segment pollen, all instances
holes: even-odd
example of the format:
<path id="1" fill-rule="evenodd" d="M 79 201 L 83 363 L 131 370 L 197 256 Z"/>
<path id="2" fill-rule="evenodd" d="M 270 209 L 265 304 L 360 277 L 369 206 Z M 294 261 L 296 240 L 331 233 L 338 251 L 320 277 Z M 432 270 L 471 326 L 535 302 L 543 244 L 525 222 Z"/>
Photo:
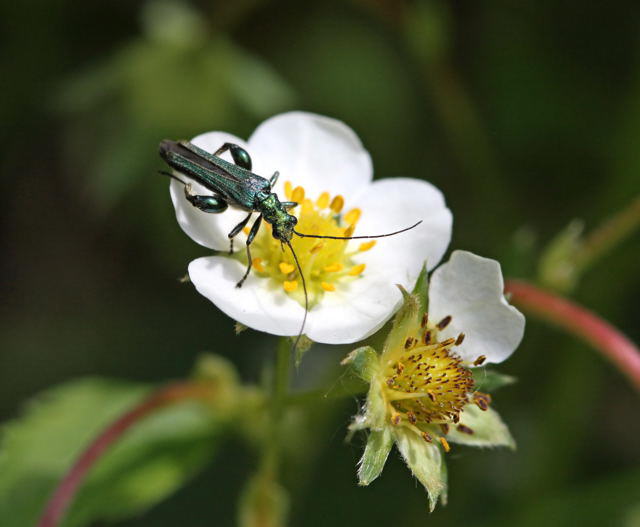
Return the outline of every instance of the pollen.
<path id="1" fill-rule="evenodd" d="M 330 206 L 331 210 L 333 210 L 336 214 L 340 213 L 344 206 L 344 198 L 340 195 L 336 195 L 332 200 Z"/>
<path id="2" fill-rule="evenodd" d="M 440 339 L 439 334 L 440 321 L 434 324 L 426 314 L 420 316 L 407 330 L 404 338 L 397 337 L 385 351 L 381 359 L 383 368 L 380 385 L 387 404 L 389 417 L 400 415 L 399 426 L 405 426 L 424 438 L 439 444 L 445 452 L 449 452 L 450 447 L 446 437 L 452 427 L 456 427 L 460 420 L 461 413 L 467 404 L 474 403 L 482 409 L 488 408 L 491 400 L 489 395 L 475 391 L 471 371 L 455 351 L 458 338 Z"/>
<path id="3" fill-rule="evenodd" d="M 344 216 L 344 221 L 350 225 L 357 223 L 361 215 L 361 210 L 357 208 L 354 208 L 347 212 Z"/>
<path id="4" fill-rule="evenodd" d="M 291 198 L 291 200 L 298 203 L 303 203 L 305 196 L 305 192 L 303 187 L 299 186 L 292 191 Z"/>
<path id="5" fill-rule="evenodd" d="M 361 252 L 365 252 L 369 250 L 375 246 L 376 244 L 376 240 L 370 240 L 372 241 L 365 242 L 360 244 L 358 251 Z"/>
<path id="6" fill-rule="evenodd" d="M 253 258 L 252 261 L 252 266 L 256 271 L 260 273 L 264 273 L 265 272 L 265 268 L 262 264 L 262 259 L 260 258 Z"/>
<path id="7" fill-rule="evenodd" d="M 362 263 L 355 266 L 350 269 L 348 273 L 351 276 L 358 276 L 363 273 L 366 267 L 366 264 Z"/>
<path id="8" fill-rule="evenodd" d="M 324 267 L 323 270 L 330 273 L 337 272 L 341 271 L 343 269 L 343 265 L 341 263 L 337 262 Z"/>
<path id="9" fill-rule="evenodd" d="M 283 283 L 283 287 L 286 292 L 290 293 L 296 291 L 298 284 L 297 280 L 287 281 L 286 279 Z"/>
<path id="10" fill-rule="evenodd" d="M 295 270 L 295 266 L 289 263 L 285 262 L 280 262 L 279 267 L 280 271 L 284 274 L 287 275 L 294 271 Z"/>
<path id="11" fill-rule="evenodd" d="M 325 209 L 328 207 L 330 200 L 330 196 L 328 192 L 322 192 L 316 201 L 316 204 L 319 209 Z"/>
<path id="12" fill-rule="evenodd" d="M 266 224 L 259 231 L 251 246 L 253 269 L 304 306 L 303 277 L 305 282 L 310 308 L 322 300 L 324 296 L 338 290 L 348 290 L 349 284 L 365 273 L 366 265 L 361 254 L 373 248 L 377 241 L 373 240 L 357 245 L 346 240 L 293 237 L 290 243 L 298 258 L 299 267 L 290 250 L 273 237 L 271 225 Z M 317 195 L 311 195 L 301 186 L 296 186 L 290 181 L 284 181 L 284 194 L 289 201 L 294 201 L 300 205 L 288 211 L 297 217 L 296 231 L 303 233 L 322 236 L 344 237 L 353 235 L 364 212 L 359 208 L 346 208 L 344 196 L 330 193 L 328 189 Z M 245 251 L 240 251 L 234 257 L 243 261 Z"/>

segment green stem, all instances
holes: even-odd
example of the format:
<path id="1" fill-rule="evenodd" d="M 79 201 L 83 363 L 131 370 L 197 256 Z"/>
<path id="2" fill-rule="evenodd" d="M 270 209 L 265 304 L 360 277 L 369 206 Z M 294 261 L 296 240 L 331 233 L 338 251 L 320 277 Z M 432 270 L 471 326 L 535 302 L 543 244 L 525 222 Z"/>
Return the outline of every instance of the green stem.
<path id="1" fill-rule="evenodd" d="M 582 271 L 592 264 L 632 233 L 636 229 L 640 226 L 640 196 L 637 196 L 626 208 L 614 215 L 590 234 L 585 240 L 575 259 L 575 264 L 578 269 Z"/>

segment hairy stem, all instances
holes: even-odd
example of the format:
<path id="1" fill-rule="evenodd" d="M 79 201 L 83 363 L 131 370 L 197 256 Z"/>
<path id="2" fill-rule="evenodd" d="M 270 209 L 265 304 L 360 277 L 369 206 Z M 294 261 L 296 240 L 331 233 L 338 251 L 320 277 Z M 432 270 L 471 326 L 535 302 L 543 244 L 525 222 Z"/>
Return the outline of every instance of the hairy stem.
<path id="1" fill-rule="evenodd" d="M 504 290 L 511 295 L 511 302 L 526 311 L 550 322 L 581 338 L 601 353 L 621 371 L 632 383 L 640 391 L 640 351 L 637 346 L 613 326 L 592 312 L 566 299 L 542 290 L 526 282 L 514 280 L 508 280 Z"/>
<path id="2" fill-rule="evenodd" d="M 38 523 L 38 527 L 57 527 L 61 522 L 76 493 L 92 468 L 110 446 L 123 436 L 126 431 L 147 416 L 162 408 L 190 399 L 199 399 L 206 400 L 212 396 L 212 387 L 201 382 L 186 382 L 174 384 L 161 388 L 153 393 L 138 405 L 123 415 L 103 430 L 83 452 L 58 485 L 48 502 Z"/>

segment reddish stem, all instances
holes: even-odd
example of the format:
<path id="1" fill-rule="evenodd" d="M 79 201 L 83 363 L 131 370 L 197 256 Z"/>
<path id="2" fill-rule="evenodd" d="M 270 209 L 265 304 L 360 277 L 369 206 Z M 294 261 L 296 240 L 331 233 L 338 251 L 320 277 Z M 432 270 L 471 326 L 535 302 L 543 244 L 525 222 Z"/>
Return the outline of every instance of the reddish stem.
<path id="1" fill-rule="evenodd" d="M 540 289 L 525 282 L 514 280 L 507 280 L 505 288 L 506 292 L 511 294 L 511 300 L 515 305 L 552 323 L 566 330 L 583 339 L 601 353 L 615 365 L 629 378 L 636 388 L 640 390 L 640 349 L 623 334 L 610 324 L 590 311 L 568 300 Z"/>
<path id="2" fill-rule="evenodd" d="M 187 382 L 173 384 L 160 389 L 153 393 L 137 406 L 123 415 L 103 430 L 83 452 L 59 484 L 48 502 L 37 527 L 55 527 L 59 524 L 76 493 L 91 469 L 111 444 L 118 440 L 130 427 L 155 411 L 175 403 L 190 399 L 203 399 L 211 396 L 211 387 L 195 382 Z"/>

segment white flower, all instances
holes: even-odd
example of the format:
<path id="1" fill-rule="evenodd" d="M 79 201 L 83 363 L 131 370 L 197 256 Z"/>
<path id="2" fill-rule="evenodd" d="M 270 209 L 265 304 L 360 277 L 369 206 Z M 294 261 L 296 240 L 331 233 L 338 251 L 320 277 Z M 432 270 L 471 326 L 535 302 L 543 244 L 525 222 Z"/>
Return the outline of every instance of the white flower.
<path id="1" fill-rule="evenodd" d="M 355 419 L 352 429 L 369 428 L 370 433 L 359 471 L 360 484 L 367 485 L 380 474 L 392 445 L 396 445 L 412 472 L 427 489 L 432 510 L 439 498 L 446 500 L 446 470 L 443 453 L 450 451 L 449 442 L 482 447 L 515 445 L 505 424 L 490 406 L 492 396 L 478 391 L 477 380 L 486 381 L 489 374 L 499 380 L 498 374 L 482 371 L 482 375 L 474 376 L 472 369 L 488 362 L 498 363 L 509 357 L 521 341 L 525 323 L 523 315 L 506 301 L 503 295 L 503 279 L 498 262 L 463 251 L 455 251 L 449 261 L 433 272 L 427 292 L 426 276 L 421 277 L 414 295 L 405 294 L 405 302 L 395 319 L 381 354 L 369 347 L 358 348 L 345 359 L 370 386 L 364 413 Z"/>
<path id="2" fill-rule="evenodd" d="M 372 160 L 352 130 L 339 121 L 309 113 L 293 112 L 273 117 L 261 124 L 246 142 L 227 133 L 211 132 L 196 137 L 191 143 L 213 153 L 225 142 L 237 143 L 248 151 L 253 161 L 253 172 L 267 179 L 277 170 L 281 174 L 273 190 L 282 199 L 301 203 L 292 211 L 299 219 L 296 231 L 309 234 L 350 236 L 357 224 L 355 235 L 374 235 L 395 231 L 422 220 L 422 224 L 406 233 L 369 242 L 328 240 L 294 237 L 291 241 L 304 272 L 309 292 L 310 308 L 304 333 L 313 341 L 333 344 L 359 341 L 379 329 L 398 307 L 402 298 L 395 284 L 412 287 L 425 259 L 432 268 L 440 261 L 450 241 L 452 216 L 440 191 L 427 182 L 406 178 L 384 179 L 372 182 Z M 189 264 L 189 275 L 197 290 L 232 318 L 254 329 L 278 335 L 292 336 L 298 333 L 304 314 L 301 281 L 289 251 L 271 236 L 270 228 L 265 223 L 251 246 L 253 270 L 241 289 L 234 286 L 244 273 L 246 230 L 238 235 L 234 243 L 235 255 L 228 256 L 229 241 L 227 235 L 247 214 L 242 211 L 229 209 L 222 214 L 209 214 L 196 209 L 185 199 L 183 186 L 172 180 L 171 195 L 179 224 L 193 240 L 204 246 L 221 252 L 217 255 L 198 258 Z M 199 195 L 212 193 L 194 182 L 191 190 Z"/>

